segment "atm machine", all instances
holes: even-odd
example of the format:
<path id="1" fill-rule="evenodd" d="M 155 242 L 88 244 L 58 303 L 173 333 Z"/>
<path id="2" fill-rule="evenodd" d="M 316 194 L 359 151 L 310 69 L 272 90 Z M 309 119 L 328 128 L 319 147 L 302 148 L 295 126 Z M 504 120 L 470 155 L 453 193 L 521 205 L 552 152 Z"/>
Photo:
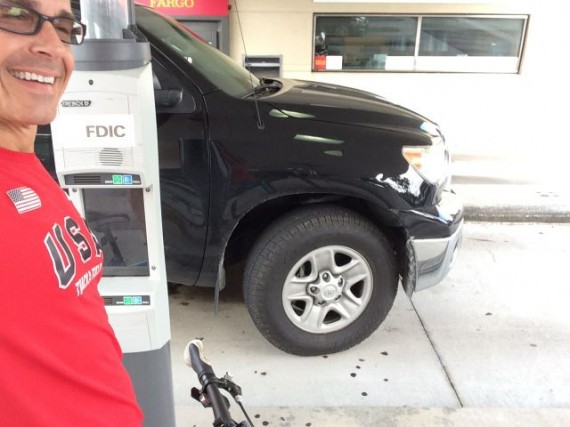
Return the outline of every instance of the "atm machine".
<path id="1" fill-rule="evenodd" d="M 57 119 L 51 124 L 56 170 L 60 185 L 65 188 L 104 250 L 104 276 L 99 286 L 111 323 L 124 354 L 124 363 L 132 379 L 139 403 L 145 414 L 145 426 L 175 426 L 170 345 L 170 325 L 161 218 L 157 138 L 152 71 L 150 61 L 150 46 L 135 28 L 133 0 L 81 0 L 82 21 L 87 25 L 87 38 L 81 46 L 74 47 L 76 69 L 60 102 Z"/>

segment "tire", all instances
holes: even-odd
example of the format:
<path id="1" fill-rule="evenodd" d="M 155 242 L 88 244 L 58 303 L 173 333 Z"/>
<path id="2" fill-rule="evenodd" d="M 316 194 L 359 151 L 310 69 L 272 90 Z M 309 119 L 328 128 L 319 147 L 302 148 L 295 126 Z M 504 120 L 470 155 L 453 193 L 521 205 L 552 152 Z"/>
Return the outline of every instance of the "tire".
<path id="1" fill-rule="evenodd" d="M 249 257 L 244 274 L 244 298 L 253 322 L 265 338 L 278 348 L 288 353 L 304 356 L 329 354 L 345 350 L 359 343 L 371 335 L 385 319 L 393 304 L 397 290 L 398 278 L 393 250 L 385 237 L 370 221 L 349 210 L 335 206 L 325 205 L 301 208 L 288 214 L 275 222 L 260 236 Z"/>

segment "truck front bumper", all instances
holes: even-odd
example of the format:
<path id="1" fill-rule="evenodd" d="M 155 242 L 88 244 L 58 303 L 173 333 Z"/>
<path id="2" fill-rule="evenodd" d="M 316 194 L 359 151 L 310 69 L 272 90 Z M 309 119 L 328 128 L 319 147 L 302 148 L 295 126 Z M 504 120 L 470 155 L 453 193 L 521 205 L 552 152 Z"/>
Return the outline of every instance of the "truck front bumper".
<path id="1" fill-rule="evenodd" d="M 422 290 L 437 284 L 445 278 L 449 272 L 457 256 L 462 239 L 463 222 L 462 220 L 456 231 L 450 236 L 445 238 L 423 239 L 412 239 L 411 243 L 414 253 L 416 264 L 415 268 L 416 272 L 415 291 Z"/>
<path id="2" fill-rule="evenodd" d="M 402 272 L 403 285 L 408 296 L 414 292 L 428 288 L 437 284 L 445 278 L 451 269 L 457 256 L 462 240 L 463 222 L 463 206 L 454 193 L 446 191 L 437 205 L 423 209 L 405 210 L 399 211 L 400 217 L 407 232 L 406 250 L 407 266 L 406 271 Z"/>

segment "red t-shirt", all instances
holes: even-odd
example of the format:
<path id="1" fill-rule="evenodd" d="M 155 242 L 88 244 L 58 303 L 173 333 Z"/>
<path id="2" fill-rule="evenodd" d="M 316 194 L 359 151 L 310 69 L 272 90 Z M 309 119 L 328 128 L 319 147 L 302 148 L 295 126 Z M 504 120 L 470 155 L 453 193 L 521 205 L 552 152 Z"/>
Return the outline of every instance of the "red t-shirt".
<path id="1" fill-rule="evenodd" d="M 111 327 L 97 288 L 102 268 L 102 252 L 79 214 L 33 153 L 18 153 L 0 148 L 0 425 L 23 427 L 82 427 L 141 426 L 142 418 L 130 379 L 122 363 L 122 353 Z"/>

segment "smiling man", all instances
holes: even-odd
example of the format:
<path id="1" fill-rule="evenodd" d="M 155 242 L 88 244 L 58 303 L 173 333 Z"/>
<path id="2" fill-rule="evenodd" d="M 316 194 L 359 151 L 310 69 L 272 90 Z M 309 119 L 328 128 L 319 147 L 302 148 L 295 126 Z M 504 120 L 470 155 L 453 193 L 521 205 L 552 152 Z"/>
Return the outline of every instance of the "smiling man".
<path id="1" fill-rule="evenodd" d="M 108 321 L 102 300 L 97 290 L 102 268 L 102 251 L 75 208 L 41 165 L 34 153 L 34 142 L 38 125 L 50 123 L 56 114 L 58 103 L 75 65 L 70 45 L 82 43 L 86 28 L 74 18 L 68 0 L 0 0 L 0 360 L 3 364 L 0 379 L 0 425 L 17 427 L 90 426 L 141 426 L 142 418 L 129 377 L 122 364 L 122 354 Z"/>

